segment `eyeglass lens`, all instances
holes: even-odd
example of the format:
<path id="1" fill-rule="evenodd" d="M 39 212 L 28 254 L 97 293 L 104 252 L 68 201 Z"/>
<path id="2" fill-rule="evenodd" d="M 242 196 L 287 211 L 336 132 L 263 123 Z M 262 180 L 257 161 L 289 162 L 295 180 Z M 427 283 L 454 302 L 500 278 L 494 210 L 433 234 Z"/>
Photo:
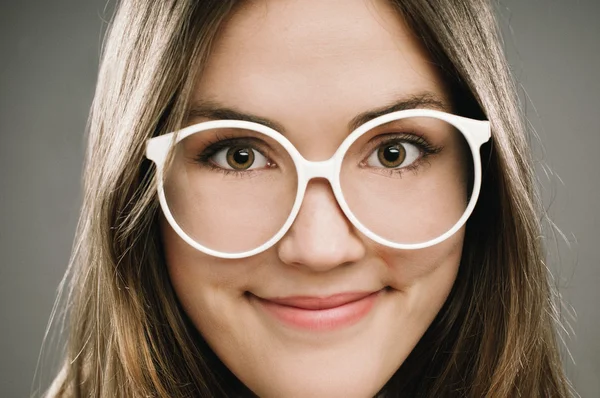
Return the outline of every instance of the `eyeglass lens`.
<path id="1" fill-rule="evenodd" d="M 452 228 L 465 211 L 471 195 L 473 176 L 473 159 L 463 134 L 447 122 L 431 117 L 411 117 L 397 120 L 374 128 L 357 139 L 345 153 L 340 174 L 340 184 L 343 195 L 352 213 L 370 231 L 391 242 L 408 244 L 425 242 L 440 236 Z M 164 172 L 165 199 L 174 219 L 184 232 L 199 244 L 217 251 L 235 253 L 252 250 L 264 244 L 280 230 L 289 216 L 295 202 L 298 186 L 297 170 L 290 154 L 278 141 L 259 132 L 236 128 L 221 128 L 195 133 L 177 143 Z"/>

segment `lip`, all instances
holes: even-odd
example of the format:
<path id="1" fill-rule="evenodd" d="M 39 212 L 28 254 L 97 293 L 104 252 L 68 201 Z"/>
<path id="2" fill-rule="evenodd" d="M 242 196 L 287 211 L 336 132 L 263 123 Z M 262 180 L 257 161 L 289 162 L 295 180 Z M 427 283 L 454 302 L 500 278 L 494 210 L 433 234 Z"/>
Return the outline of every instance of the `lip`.
<path id="1" fill-rule="evenodd" d="M 351 326 L 367 316 L 374 306 L 378 298 L 384 289 L 373 292 L 348 292 L 325 297 L 297 296 L 269 298 L 267 299 L 252 295 L 255 300 L 266 313 L 282 323 L 294 328 L 311 331 L 331 331 Z"/>

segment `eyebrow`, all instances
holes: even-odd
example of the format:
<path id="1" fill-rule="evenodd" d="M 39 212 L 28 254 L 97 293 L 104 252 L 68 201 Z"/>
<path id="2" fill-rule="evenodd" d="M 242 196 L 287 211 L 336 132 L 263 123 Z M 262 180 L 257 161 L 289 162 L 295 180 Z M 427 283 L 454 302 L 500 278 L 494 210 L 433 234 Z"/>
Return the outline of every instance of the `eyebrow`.
<path id="1" fill-rule="evenodd" d="M 198 118 L 206 118 L 212 120 L 239 120 L 253 122 L 261 124 L 271 128 L 285 135 L 286 131 L 285 127 L 280 123 L 274 120 L 264 117 L 241 111 L 233 107 L 229 107 L 212 100 L 203 100 L 192 103 L 186 114 L 186 120 L 189 121 Z M 360 113 L 351 119 L 348 123 L 348 130 L 353 131 L 361 125 L 375 118 L 392 112 L 410 109 L 424 108 L 448 111 L 449 107 L 446 102 L 439 96 L 430 92 L 425 92 L 417 94 L 405 96 L 389 104 Z"/>

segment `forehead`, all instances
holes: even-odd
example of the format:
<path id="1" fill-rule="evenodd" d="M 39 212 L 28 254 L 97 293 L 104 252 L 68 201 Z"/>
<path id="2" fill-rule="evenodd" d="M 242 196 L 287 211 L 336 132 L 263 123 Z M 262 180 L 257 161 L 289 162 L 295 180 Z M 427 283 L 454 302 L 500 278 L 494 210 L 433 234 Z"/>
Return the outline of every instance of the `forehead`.
<path id="1" fill-rule="evenodd" d="M 436 95 L 447 103 L 448 96 L 438 72 L 414 34 L 405 24 L 401 16 L 386 1 L 368 0 L 259 0 L 245 3 L 226 22 L 216 41 L 206 67 L 199 79 L 194 94 L 193 101 L 211 101 L 277 121 L 291 131 L 298 129 L 317 132 L 347 125 L 348 120 L 368 109 L 379 108 L 401 98 L 426 92 Z"/>

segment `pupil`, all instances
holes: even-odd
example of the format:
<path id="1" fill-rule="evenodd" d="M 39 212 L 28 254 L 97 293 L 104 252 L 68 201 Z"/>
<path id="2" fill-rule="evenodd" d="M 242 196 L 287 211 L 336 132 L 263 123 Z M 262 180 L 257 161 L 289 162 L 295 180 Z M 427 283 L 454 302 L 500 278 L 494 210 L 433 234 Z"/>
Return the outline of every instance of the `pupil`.
<path id="1" fill-rule="evenodd" d="M 400 144 L 395 144 L 393 145 L 388 145 L 384 147 L 380 147 L 378 151 L 378 156 L 379 160 L 383 166 L 390 168 L 394 168 L 400 166 L 404 162 L 406 154 L 404 147 Z"/>
<path id="2" fill-rule="evenodd" d="M 384 158 L 389 162 L 394 162 L 399 158 L 400 154 L 400 152 L 396 146 L 390 146 L 385 149 L 384 154 Z"/>
<path id="3" fill-rule="evenodd" d="M 245 149 L 241 149 L 235 152 L 233 157 L 235 162 L 239 164 L 244 164 L 248 161 L 249 157 L 248 151 Z"/>
<path id="4" fill-rule="evenodd" d="M 249 168 L 253 164 L 254 160 L 254 152 L 249 148 L 245 148 L 235 147 L 228 150 L 227 156 L 227 161 L 230 166 L 234 169 L 239 170 L 244 170 Z"/>

